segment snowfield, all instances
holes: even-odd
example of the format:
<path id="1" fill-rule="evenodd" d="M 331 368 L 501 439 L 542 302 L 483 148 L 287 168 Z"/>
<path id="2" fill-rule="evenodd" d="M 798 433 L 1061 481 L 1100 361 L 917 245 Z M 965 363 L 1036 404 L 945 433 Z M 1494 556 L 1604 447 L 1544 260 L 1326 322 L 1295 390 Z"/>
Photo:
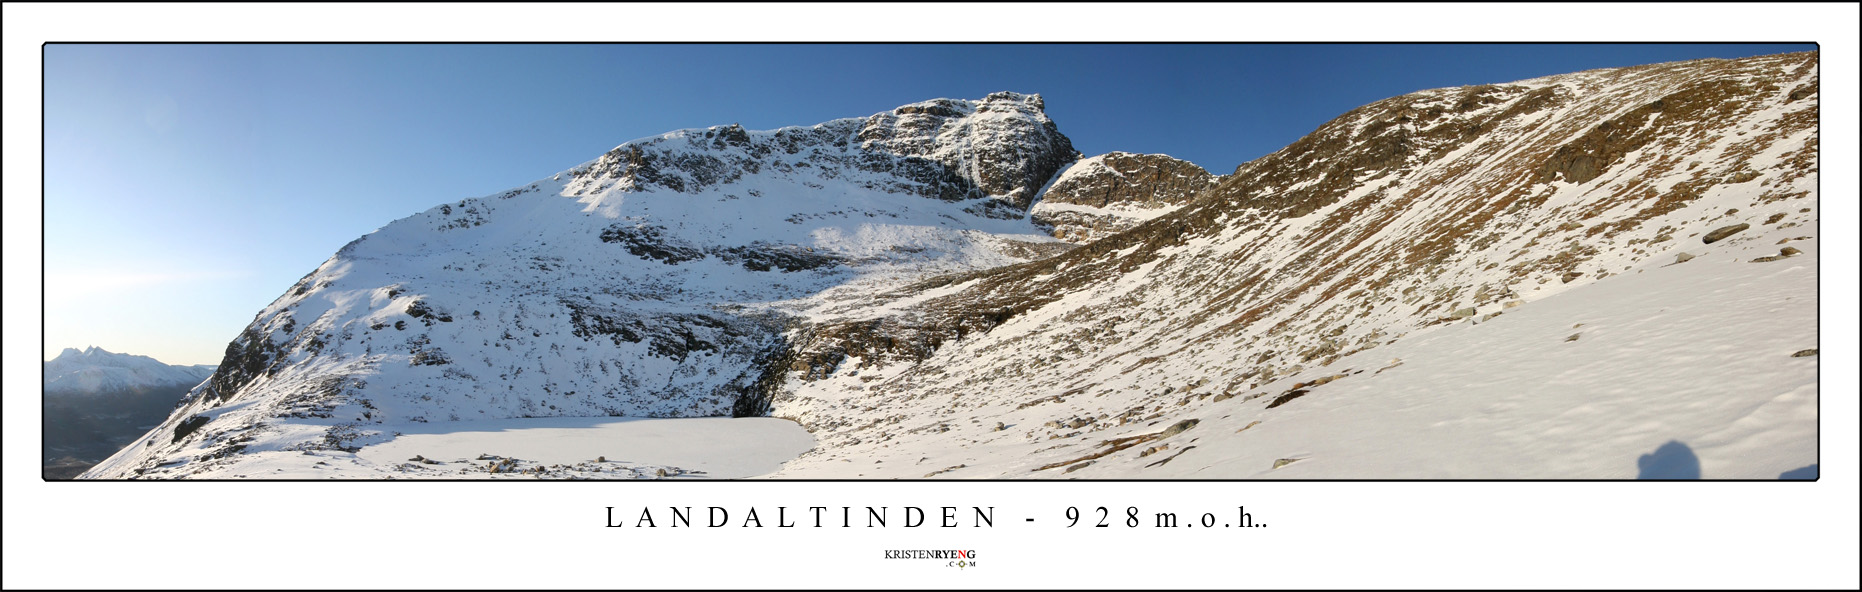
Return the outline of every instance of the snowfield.
<path id="1" fill-rule="evenodd" d="M 770 418 L 693 418 L 665 419 L 583 418 L 534 418 L 470 422 L 465 425 L 425 424 L 398 427 L 402 435 L 382 444 L 365 447 L 355 454 L 358 459 L 384 466 L 399 465 L 414 457 L 453 459 L 466 464 L 487 464 L 476 460 L 480 456 L 504 456 L 551 466 L 584 463 L 616 463 L 643 475 L 665 468 L 671 475 L 723 479 L 753 477 L 769 473 L 813 446 L 813 438 L 793 422 Z"/>
<path id="2" fill-rule="evenodd" d="M 1380 348 L 1341 358 L 1329 366 L 1264 384 L 1250 394 L 1219 401 L 1200 397 L 1167 419 L 1048 443 L 1028 443 L 1020 435 L 1030 427 L 1014 410 L 997 415 L 1009 429 L 972 440 L 935 437 L 894 443 L 899 451 L 849 463 L 827 456 L 789 464 L 774 476 L 843 478 L 912 477 L 947 467 L 963 467 L 938 475 L 951 478 L 1428 479 L 1767 479 L 1816 477 L 1818 460 L 1818 356 L 1792 357 L 1793 353 L 1817 347 L 1817 259 L 1813 254 L 1754 264 L 1751 259 L 1777 253 L 1776 241 L 1806 232 L 1789 228 L 1688 249 L 1699 256 L 1683 264 L 1650 262 L 1607 280 L 1512 308 L 1482 322 L 1472 319 L 1422 331 Z M 1066 463 L 1108 449 L 1104 442 L 1156 433 L 1183 419 L 1198 420 L 1193 429 L 1088 461 Z M 1272 409 L 1266 407 L 1299 384 L 1340 375 Z M 1809 253 L 1817 249 L 1813 240 L 1789 243 Z M 1675 461 L 1693 471 L 1665 468 Z"/>

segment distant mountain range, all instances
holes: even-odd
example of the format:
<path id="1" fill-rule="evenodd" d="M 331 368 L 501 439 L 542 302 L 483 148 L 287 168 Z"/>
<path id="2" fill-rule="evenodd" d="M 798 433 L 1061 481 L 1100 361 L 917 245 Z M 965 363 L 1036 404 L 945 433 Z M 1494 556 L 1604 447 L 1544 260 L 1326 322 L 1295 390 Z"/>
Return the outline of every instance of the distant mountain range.
<path id="1" fill-rule="evenodd" d="M 371 477 L 541 476 L 497 466 L 372 465 L 353 453 L 416 424 L 559 416 L 772 416 L 796 420 L 819 444 L 775 474 L 781 478 L 1632 478 L 1640 455 L 1686 455 L 1706 477 L 1776 477 L 1816 463 L 1818 59 L 1816 52 L 1588 71 L 1516 82 L 1420 91 L 1355 108 L 1287 147 L 1220 175 L 1167 155 L 1077 153 L 1036 94 L 1000 92 L 976 100 L 938 99 L 812 126 L 753 132 L 734 125 L 676 131 L 629 142 L 567 171 L 497 194 L 442 204 L 355 240 L 288 289 L 229 344 L 225 360 L 160 426 L 85 476 L 99 478 L 224 478 L 248 474 Z"/>
<path id="2" fill-rule="evenodd" d="M 43 364 L 43 391 L 47 394 L 93 394 L 107 391 L 158 388 L 167 388 L 183 384 L 190 388 L 209 377 L 218 366 L 212 365 L 168 365 L 146 356 L 110 352 L 94 346 L 81 350 L 66 347 L 57 358 Z"/>
<path id="3" fill-rule="evenodd" d="M 189 390 L 203 382 L 216 368 L 211 365 L 168 365 L 146 356 L 110 352 L 94 346 L 81 350 L 69 348 L 43 366 L 43 476 L 53 479 L 68 479 L 121 448 L 166 418 Z"/>

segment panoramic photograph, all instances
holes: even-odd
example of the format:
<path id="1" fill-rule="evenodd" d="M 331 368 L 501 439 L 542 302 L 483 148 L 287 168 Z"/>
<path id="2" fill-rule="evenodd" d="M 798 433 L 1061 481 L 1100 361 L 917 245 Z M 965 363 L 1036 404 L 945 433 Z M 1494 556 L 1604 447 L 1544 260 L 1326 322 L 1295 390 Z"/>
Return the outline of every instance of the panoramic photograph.
<path id="1" fill-rule="evenodd" d="M 43 480 L 1814 480 L 1819 478 L 1819 54 L 1817 44 L 50 44 L 44 45 Z"/>

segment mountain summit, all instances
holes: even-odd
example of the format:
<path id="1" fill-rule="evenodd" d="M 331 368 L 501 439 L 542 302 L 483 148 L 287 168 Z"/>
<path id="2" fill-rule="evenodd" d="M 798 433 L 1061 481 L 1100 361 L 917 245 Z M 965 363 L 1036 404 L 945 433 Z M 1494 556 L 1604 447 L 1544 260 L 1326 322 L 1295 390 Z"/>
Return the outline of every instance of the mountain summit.
<path id="1" fill-rule="evenodd" d="M 1354 109 L 1284 149 L 1220 175 L 1168 156 L 1115 153 L 1083 159 L 1047 116 L 1040 96 L 998 92 L 979 100 L 934 99 L 867 116 L 763 132 L 723 125 L 635 140 L 560 174 L 499 194 L 441 205 L 357 239 L 285 292 L 231 343 L 219 371 L 161 426 L 87 475 L 95 478 L 221 477 L 340 460 L 351 477 L 509 475 L 511 465 L 380 465 L 355 455 L 414 426 L 509 418 L 767 416 L 796 420 L 819 442 L 776 474 L 800 477 L 1619 477 L 1635 454 L 1686 437 L 1727 476 L 1781 472 L 1815 460 L 1815 358 L 1773 359 L 1773 349 L 1814 342 L 1817 68 L 1815 53 L 1652 65 L 1414 93 Z M 1709 286 L 1724 298 L 1793 298 L 1745 334 L 1659 329 L 1672 323 L 1749 328 L 1730 302 L 1699 302 Z M 1732 434 L 1736 410 L 1767 405 L 1765 437 Z"/>

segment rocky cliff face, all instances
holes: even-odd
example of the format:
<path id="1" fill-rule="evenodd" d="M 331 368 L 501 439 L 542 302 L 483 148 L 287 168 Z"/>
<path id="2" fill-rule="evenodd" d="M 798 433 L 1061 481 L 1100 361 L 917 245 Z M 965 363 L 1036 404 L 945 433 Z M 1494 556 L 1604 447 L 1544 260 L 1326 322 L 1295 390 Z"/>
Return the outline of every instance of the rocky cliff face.
<path id="1" fill-rule="evenodd" d="M 1044 114 L 1045 103 L 1039 95 L 999 92 L 975 102 L 943 99 L 903 106 L 886 113 L 875 114 L 864 121 L 856 136 L 865 152 L 901 155 L 908 162 L 927 160 L 956 173 L 968 185 L 941 190 L 941 197 L 988 197 L 1013 209 L 1005 210 L 993 207 L 981 211 L 1017 218 L 1030 206 L 1040 188 L 1063 166 L 1080 157 L 1069 141 Z"/>
<path id="2" fill-rule="evenodd" d="M 1073 243 L 1085 243 L 1129 229 L 1142 222 L 1173 211 L 1218 183 L 1221 178 L 1192 163 L 1165 156 L 1115 152 L 1078 161 L 1061 173 L 1030 212 L 1036 223 L 1051 228 L 1052 236 Z"/>
<path id="3" fill-rule="evenodd" d="M 1079 158 L 1070 141 L 1045 114 L 1040 95 L 1000 92 L 976 101 L 940 99 L 907 105 L 862 119 L 845 119 L 814 126 L 753 133 L 734 125 L 682 132 L 623 144 L 589 164 L 571 170 L 567 195 L 584 195 L 613 189 L 697 193 L 768 173 L 787 176 L 803 172 L 826 179 L 862 177 L 864 189 L 886 193 L 904 193 L 951 202 L 984 201 L 970 204 L 970 211 L 998 217 L 1020 217 L 1043 184 L 1065 165 Z"/>

